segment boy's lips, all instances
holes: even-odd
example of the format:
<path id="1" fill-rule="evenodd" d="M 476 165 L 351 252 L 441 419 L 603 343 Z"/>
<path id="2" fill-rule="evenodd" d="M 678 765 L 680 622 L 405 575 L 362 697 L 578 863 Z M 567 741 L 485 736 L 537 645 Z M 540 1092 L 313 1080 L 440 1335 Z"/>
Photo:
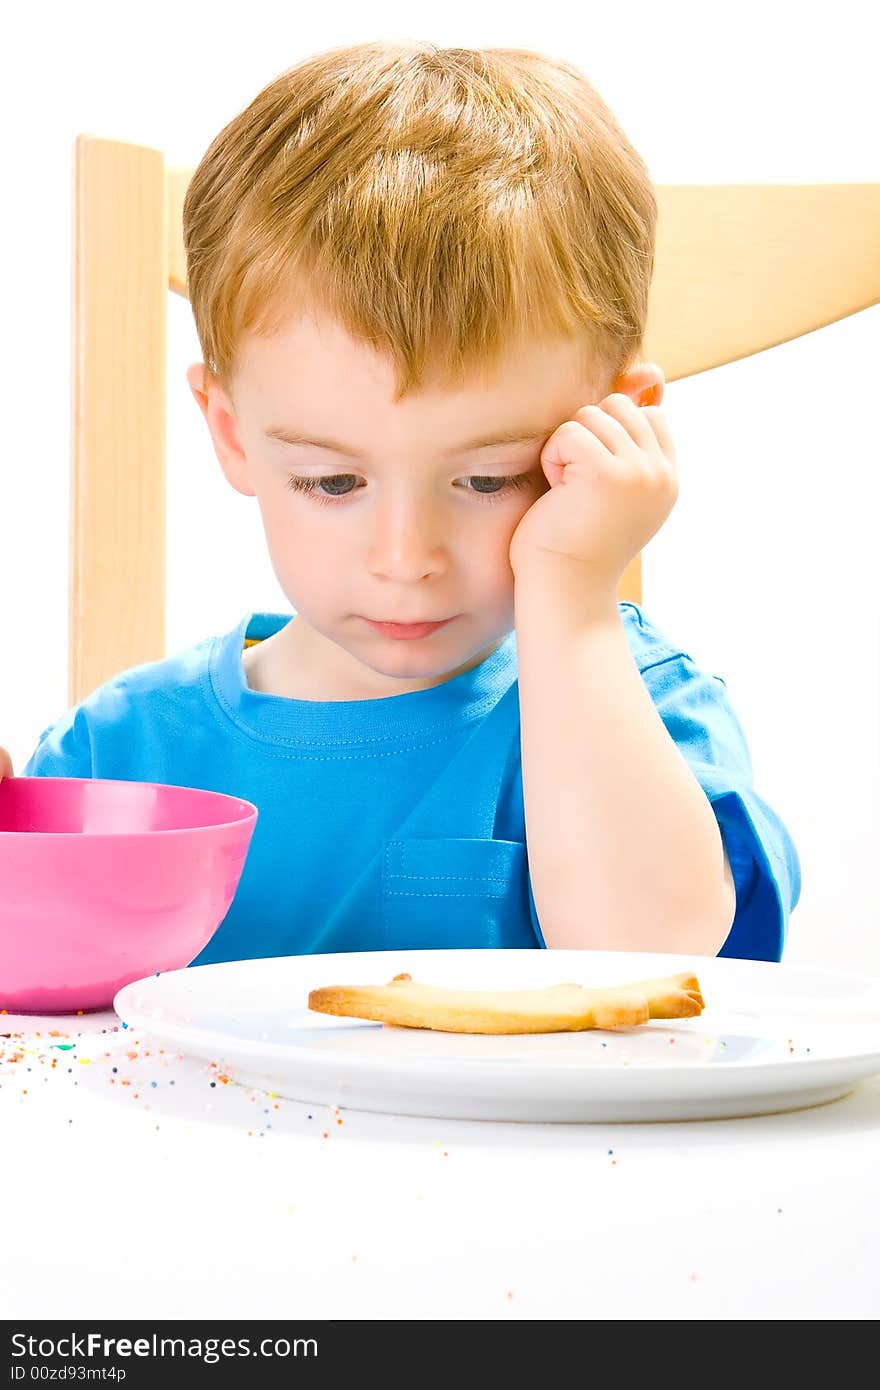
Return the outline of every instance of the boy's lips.
<path id="1" fill-rule="evenodd" d="M 410 620 L 392 619 L 371 619 L 367 618 L 366 621 L 379 625 L 388 626 L 398 626 L 402 627 L 411 626 L 438 625 L 450 621 L 450 618 L 438 619 L 423 618 Z"/>
<path id="2" fill-rule="evenodd" d="M 364 621 L 384 635 L 396 638 L 415 638 L 426 636 L 444 626 L 454 619 L 450 618 L 438 620 L 425 620 L 418 622 L 408 622 L 404 623 L 386 620 L 376 620 L 365 618 Z"/>

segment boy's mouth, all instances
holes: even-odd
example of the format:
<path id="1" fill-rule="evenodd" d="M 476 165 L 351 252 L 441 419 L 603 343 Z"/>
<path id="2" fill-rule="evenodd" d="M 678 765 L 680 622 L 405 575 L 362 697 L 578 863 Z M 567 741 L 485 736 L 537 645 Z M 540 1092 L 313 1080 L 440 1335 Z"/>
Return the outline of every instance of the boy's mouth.
<path id="1" fill-rule="evenodd" d="M 384 636 L 395 639 L 415 639 L 425 637 L 445 626 L 454 619 L 450 618 L 434 622 L 408 623 L 386 622 L 364 619 L 369 625 Z"/>

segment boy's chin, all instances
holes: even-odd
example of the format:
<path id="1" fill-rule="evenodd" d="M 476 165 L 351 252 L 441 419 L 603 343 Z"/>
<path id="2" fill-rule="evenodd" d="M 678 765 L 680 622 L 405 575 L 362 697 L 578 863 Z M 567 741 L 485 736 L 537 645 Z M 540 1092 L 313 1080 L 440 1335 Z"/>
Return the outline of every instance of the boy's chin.
<path id="1" fill-rule="evenodd" d="M 435 649 L 431 651 L 426 649 L 426 644 L 412 641 L 394 643 L 389 641 L 384 645 L 393 649 L 389 650 L 352 653 L 362 666 L 377 674 L 393 678 L 431 678 L 442 679 L 454 670 L 460 669 L 465 658 L 460 652 L 440 652 Z M 418 651 L 411 650 L 420 647 Z"/>
<path id="2" fill-rule="evenodd" d="M 498 648 L 504 640 L 506 632 L 489 638 L 475 649 L 471 643 L 440 642 L 445 632 L 440 630 L 429 639 L 388 639 L 376 633 L 376 642 L 367 644 L 355 651 L 348 645 L 347 650 L 364 666 L 378 675 L 400 680 L 418 680 L 425 685 L 439 683 L 462 674 L 480 664 Z"/>

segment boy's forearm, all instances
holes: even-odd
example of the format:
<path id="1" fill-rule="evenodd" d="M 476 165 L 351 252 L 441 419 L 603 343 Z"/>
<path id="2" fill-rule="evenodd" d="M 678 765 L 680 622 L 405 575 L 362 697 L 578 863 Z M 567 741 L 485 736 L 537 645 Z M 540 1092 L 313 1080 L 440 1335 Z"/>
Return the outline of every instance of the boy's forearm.
<path id="1" fill-rule="evenodd" d="M 736 897 L 725 869 L 722 839 L 709 800 L 674 743 L 649 695 L 628 646 L 614 595 L 594 596 L 585 567 L 575 559 L 550 556 L 515 576 L 515 622 L 518 652 L 523 783 L 529 868 L 539 922 L 547 947 L 717 954 L 732 924 Z"/>

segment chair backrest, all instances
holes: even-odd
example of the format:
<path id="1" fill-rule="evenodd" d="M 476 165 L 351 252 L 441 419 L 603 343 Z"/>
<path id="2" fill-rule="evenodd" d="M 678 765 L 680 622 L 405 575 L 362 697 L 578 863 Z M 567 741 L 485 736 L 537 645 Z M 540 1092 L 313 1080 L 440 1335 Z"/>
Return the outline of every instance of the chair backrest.
<path id="1" fill-rule="evenodd" d="M 75 140 L 73 356 L 69 698 L 72 705 L 120 670 L 165 656 L 165 507 L 167 294 L 187 296 L 182 236 L 182 203 L 192 171 L 167 168 L 161 150 L 81 134 Z M 660 186 L 657 250 L 646 337 L 646 357 L 661 364 L 668 382 L 683 378 L 778 345 L 880 302 L 880 184 Z M 637 556 L 622 577 L 618 597 L 641 602 L 641 556 Z"/>

